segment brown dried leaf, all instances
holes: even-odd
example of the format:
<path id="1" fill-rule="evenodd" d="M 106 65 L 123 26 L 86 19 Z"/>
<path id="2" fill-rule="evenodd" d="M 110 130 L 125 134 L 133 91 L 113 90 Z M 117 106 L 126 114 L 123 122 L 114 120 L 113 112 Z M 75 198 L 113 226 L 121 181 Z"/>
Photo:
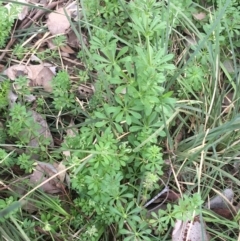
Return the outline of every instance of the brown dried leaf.
<path id="1" fill-rule="evenodd" d="M 47 123 L 45 119 L 38 113 L 32 110 L 31 111 L 34 121 L 40 125 L 40 129 L 38 130 L 39 134 L 40 137 L 44 136 L 44 139 L 49 139 L 50 141 L 50 146 L 53 146 L 54 144 L 52 136 Z M 28 145 L 34 147 L 38 147 L 39 145 L 39 138 L 35 137 L 36 138 L 32 138 Z"/>
<path id="2" fill-rule="evenodd" d="M 28 71 L 26 67 L 27 66 L 21 65 L 14 65 L 10 67 L 4 71 L 4 74 L 8 76 L 9 79 L 14 80 L 20 76 L 24 75 L 28 75 Z"/>
<path id="3" fill-rule="evenodd" d="M 172 234 L 172 241 L 209 241 L 210 239 L 208 232 L 206 230 L 206 225 L 200 221 L 199 216 L 195 217 L 193 221 L 185 221 L 177 220 L 175 223 L 174 228 Z M 202 236 L 203 234 L 203 238 Z"/>
<path id="4" fill-rule="evenodd" d="M 197 13 L 193 14 L 193 15 L 196 20 L 200 20 L 200 21 L 204 19 L 206 16 L 207 15 L 203 12 L 201 12 Z"/>
<path id="5" fill-rule="evenodd" d="M 39 63 L 42 63 L 41 59 L 39 58 L 34 54 L 32 54 L 30 58 L 31 61 Z"/>
<path id="6" fill-rule="evenodd" d="M 234 193 L 232 189 L 231 188 L 227 188 L 214 197 L 205 204 L 205 207 L 210 209 L 217 214 L 227 219 L 232 220 L 237 213 L 239 209 L 239 206 L 234 206 L 233 203 Z"/>
<path id="7" fill-rule="evenodd" d="M 34 185 L 35 186 L 40 184 L 49 179 L 49 177 L 51 177 L 57 173 L 57 171 L 51 164 L 43 162 L 38 162 L 38 164 L 30 178 L 30 183 Z M 41 186 L 40 188 L 45 192 L 50 194 L 59 193 L 62 191 L 60 187 L 59 189 L 58 183 L 61 181 L 56 177 L 52 179 L 51 179 L 42 185 Z"/>
<path id="8" fill-rule="evenodd" d="M 194 38 L 191 36 L 186 36 L 185 38 L 185 42 L 187 47 L 193 46 L 197 44 L 197 42 L 196 38 Z"/>
<path id="9" fill-rule="evenodd" d="M 65 14 L 65 10 L 68 16 L 70 16 L 70 12 L 66 9 L 60 8 L 55 12 L 50 13 L 48 17 L 47 24 L 49 30 L 53 35 L 60 34 L 65 34 L 67 30 L 68 29 L 70 28 L 70 24 L 66 15 Z"/>
<path id="10" fill-rule="evenodd" d="M 67 131 L 67 136 L 70 137 L 74 137 L 76 132 L 78 131 L 76 129 L 68 128 Z M 65 150 L 67 151 L 63 151 L 63 155 L 66 157 L 72 156 L 71 155 L 71 154 L 69 150 Z M 74 126 L 74 121 L 73 123 L 72 119 L 68 127 L 70 127 Z"/>
<path id="11" fill-rule="evenodd" d="M 62 52 L 70 54 L 76 53 L 75 52 L 72 48 L 67 45 L 63 46 L 60 47 L 60 48 Z"/>
<path id="12" fill-rule="evenodd" d="M 56 73 L 56 69 L 57 67 L 52 65 L 49 63 L 44 63 L 44 66 L 48 68 L 54 75 L 55 77 Z"/>
<path id="13" fill-rule="evenodd" d="M 61 52 L 61 56 L 64 58 L 69 58 L 70 56 L 71 55 L 65 52 Z"/>
<path id="14" fill-rule="evenodd" d="M 208 202 L 205 205 L 206 207 L 211 209 L 214 208 L 225 208 L 231 206 L 231 205 L 233 201 L 234 193 L 232 189 L 230 188 L 226 188 L 226 189 L 221 192 L 223 193 L 220 193 L 214 197 Z"/>
<path id="15" fill-rule="evenodd" d="M 80 19 L 82 19 L 83 16 L 82 11 L 78 11 L 80 10 L 78 6 L 77 5 L 77 1 L 74 1 L 67 6 L 67 10 L 71 13 L 71 18 L 72 18 L 76 21 Z"/>
<path id="16" fill-rule="evenodd" d="M 52 92 L 52 90 L 51 81 L 54 76 L 54 75 L 50 69 L 42 65 L 32 65 L 28 67 L 30 69 L 30 73 L 32 73 L 32 79 L 31 77 L 29 78 L 33 81 L 30 82 L 30 86 L 43 86 L 44 90 L 47 92 Z"/>
<path id="17" fill-rule="evenodd" d="M 13 106 L 15 103 L 18 97 L 11 89 L 8 94 L 8 101 L 10 108 L 13 107 Z"/>
<path id="18" fill-rule="evenodd" d="M 46 92 L 52 92 L 52 87 L 50 82 L 54 76 L 53 72 L 51 71 L 49 67 L 45 67 L 42 63 L 38 65 L 31 65 L 27 66 L 23 65 L 14 65 L 5 70 L 4 73 L 5 74 L 12 80 L 14 80 L 20 76 L 26 76 L 29 80 L 29 86 L 42 86 Z"/>
<path id="19" fill-rule="evenodd" d="M 29 9 L 29 7 L 25 5 L 24 4 L 22 10 L 18 15 L 18 19 L 21 20 L 25 19 L 26 15 L 27 16 Z M 26 0 L 18 0 L 18 2 L 24 3 L 28 3 L 30 1 Z"/>
<path id="20" fill-rule="evenodd" d="M 61 161 L 56 168 L 57 171 L 60 172 L 61 172 L 58 176 L 59 180 L 63 183 L 65 179 L 66 175 L 66 167 Z M 62 171 L 65 170 L 64 172 Z"/>
<path id="21" fill-rule="evenodd" d="M 74 31 L 72 29 L 67 35 L 68 41 L 67 41 L 70 46 L 74 48 L 79 48 L 79 46 L 80 44 L 78 39 Z"/>

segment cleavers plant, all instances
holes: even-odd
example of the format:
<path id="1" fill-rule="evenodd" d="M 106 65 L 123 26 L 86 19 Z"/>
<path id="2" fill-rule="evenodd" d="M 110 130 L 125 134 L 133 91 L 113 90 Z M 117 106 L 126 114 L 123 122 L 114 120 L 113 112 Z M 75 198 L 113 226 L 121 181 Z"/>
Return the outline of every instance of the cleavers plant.
<path id="1" fill-rule="evenodd" d="M 91 217 L 91 221 L 85 232 L 82 238 L 89 232 L 88 227 L 94 226 L 99 235 L 100 227 L 116 224 L 116 233 L 122 234 L 125 240 L 151 240 L 149 235 L 151 231 L 146 220 L 141 214 L 143 204 L 150 198 L 153 191 L 159 189 L 158 180 L 163 174 L 162 170 L 164 162 L 160 143 L 165 134 L 164 129 L 167 119 L 174 115 L 174 105 L 176 100 L 171 97 L 172 92 L 166 92 L 164 86 L 167 77 L 171 75 L 175 68 L 171 62 L 173 55 L 167 53 L 167 48 L 162 37 L 166 32 L 167 25 L 156 10 L 155 15 L 151 12 L 159 4 L 155 1 L 134 1 L 129 12 L 132 22 L 128 24 L 133 34 L 137 37 L 134 44 L 127 44 L 118 39 L 114 33 L 99 29 L 95 31 L 90 42 L 90 55 L 88 60 L 98 75 L 95 85 L 95 94 L 88 105 L 96 107 L 89 109 L 88 117 L 74 137 L 67 137 L 62 147 L 63 150 L 71 150 L 71 156 L 66 160 L 66 165 L 75 165 L 70 174 L 72 186 L 78 194 L 76 201 L 84 214 Z M 89 153 L 93 154 L 86 162 L 81 162 Z M 93 106 L 90 102 L 98 103 Z"/>

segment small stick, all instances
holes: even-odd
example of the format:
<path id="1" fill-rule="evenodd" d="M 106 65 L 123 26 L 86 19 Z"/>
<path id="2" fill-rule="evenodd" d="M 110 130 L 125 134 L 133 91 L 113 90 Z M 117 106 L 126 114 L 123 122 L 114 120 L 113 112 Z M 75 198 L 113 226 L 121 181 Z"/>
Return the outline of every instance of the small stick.
<path id="1" fill-rule="evenodd" d="M 169 192 L 169 188 L 167 185 L 164 189 L 153 198 L 148 202 L 144 205 L 145 208 L 149 206 L 151 204 L 159 197 L 163 194 L 167 192 Z"/>

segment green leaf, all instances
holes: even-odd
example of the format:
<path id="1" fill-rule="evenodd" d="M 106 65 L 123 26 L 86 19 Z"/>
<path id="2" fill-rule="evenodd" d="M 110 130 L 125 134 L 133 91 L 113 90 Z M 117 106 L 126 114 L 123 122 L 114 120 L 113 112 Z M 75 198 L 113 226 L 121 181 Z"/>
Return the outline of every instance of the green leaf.
<path id="1" fill-rule="evenodd" d="M 141 119 L 142 117 L 143 116 L 138 113 L 134 111 L 130 111 L 128 112 L 132 114 L 132 116 L 133 116 L 137 119 Z"/>
<path id="2" fill-rule="evenodd" d="M 107 122 L 106 121 L 103 121 L 95 123 L 95 126 L 98 127 L 104 127 L 102 126 L 106 125 Z"/>
<path id="3" fill-rule="evenodd" d="M 122 126 L 117 123 L 114 123 L 115 126 L 118 132 L 121 134 L 123 133 L 123 129 Z"/>
<path id="4" fill-rule="evenodd" d="M 126 117 L 126 123 L 129 125 L 131 125 L 132 122 L 131 117 L 127 112 Z"/>
<path id="5" fill-rule="evenodd" d="M 119 122 L 123 120 L 123 112 L 122 111 L 118 113 L 115 119 L 116 122 Z"/>
<path id="6" fill-rule="evenodd" d="M 116 106 L 118 107 L 112 106 L 108 106 L 106 109 L 106 111 L 108 114 L 113 113 L 116 115 L 117 114 L 121 111 L 122 107 L 121 109 L 121 106 Z"/>
<path id="7" fill-rule="evenodd" d="M 123 82 L 121 78 L 118 77 L 120 76 L 113 76 L 115 77 L 110 77 L 109 80 L 110 83 L 113 84 L 122 84 Z"/>
<path id="8" fill-rule="evenodd" d="M 12 212 L 17 210 L 17 209 L 21 207 L 22 203 L 20 201 L 16 201 L 12 203 L 7 207 L 5 208 L 0 211 L 0 219 L 5 217 L 6 216 L 7 216 L 12 213 Z"/>
<path id="9" fill-rule="evenodd" d="M 125 91 L 126 87 L 125 85 L 120 85 L 122 86 L 118 86 L 115 91 L 116 94 L 121 94 L 123 91 L 124 89 Z"/>
<path id="10" fill-rule="evenodd" d="M 109 60 L 99 55 L 95 54 L 94 55 L 93 53 L 92 58 L 100 62 L 110 63 Z"/>
<path id="11" fill-rule="evenodd" d="M 128 47 L 126 46 L 122 48 L 119 52 L 116 59 L 118 59 L 128 51 Z"/>
<path id="12" fill-rule="evenodd" d="M 100 112 L 95 111 L 94 114 L 97 118 L 104 119 L 106 119 L 107 118 L 105 114 Z"/>
<path id="13" fill-rule="evenodd" d="M 136 132 L 141 130 L 143 128 L 140 126 L 132 126 L 129 128 L 130 132 Z"/>

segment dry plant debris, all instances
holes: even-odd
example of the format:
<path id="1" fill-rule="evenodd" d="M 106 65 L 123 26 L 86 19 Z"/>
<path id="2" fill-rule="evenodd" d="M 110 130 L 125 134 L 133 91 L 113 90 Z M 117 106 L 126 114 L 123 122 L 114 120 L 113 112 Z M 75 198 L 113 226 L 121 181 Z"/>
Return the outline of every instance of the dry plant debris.
<path id="1" fill-rule="evenodd" d="M 61 8 L 56 11 L 49 14 L 47 24 L 48 28 L 52 35 L 63 34 L 65 34 L 69 28 L 70 26 L 70 25 L 69 21 L 67 17 L 68 16 L 70 17 L 70 13 L 67 9 Z M 66 15 L 67 13 L 67 16 Z"/>
<path id="2" fill-rule="evenodd" d="M 34 186 L 39 185 L 39 189 L 40 188 L 45 192 L 51 194 L 61 193 L 63 191 L 62 186 L 63 185 L 58 177 L 52 178 L 50 178 L 58 172 L 56 168 L 52 165 L 48 163 L 42 162 L 37 162 L 37 165 L 29 180 L 30 180 L 30 183 L 34 185 Z"/>
<path id="3" fill-rule="evenodd" d="M 31 110 L 32 115 L 35 122 L 39 124 L 40 128 L 38 131 L 40 136 L 44 138 L 49 140 L 50 142 L 49 146 L 53 147 L 54 145 L 54 144 L 53 140 L 52 135 L 48 126 L 48 124 L 44 118 L 40 114 L 33 110 Z M 39 139 L 35 137 L 31 139 L 28 145 L 32 147 L 39 147 Z"/>
<path id="4" fill-rule="evenodd" d="M 197 215 L 196 217 L 194 217 L 193 221 L 185 221 L 177 220 L 174 226 L 174 228 L 172 234 L 172 241 L 209 241 L 210 239 L 210 237 L 207 231 L 206 230 L 206 224 L 202 221 L 200 219 Z"/>
<path id="5" fill-rule="evenodd" d="M 23 65 L 14 65 L 5 70 L 3 73 L 7 75 L 9 79 L 14 80 L 20 76 L 26 76 L 29 81 L 29 86 L 33 87 L 38 86 L 39 86 L 43 87 L 45 91 L 49 92 L 53 92 L 52 91 L 51 81 L 54 76 L 54 74 L 51 69 L 52 68 L 47 67 L 43 64 L 39 64 L 41 65 L 31 65 L 27 66 Z"/>

